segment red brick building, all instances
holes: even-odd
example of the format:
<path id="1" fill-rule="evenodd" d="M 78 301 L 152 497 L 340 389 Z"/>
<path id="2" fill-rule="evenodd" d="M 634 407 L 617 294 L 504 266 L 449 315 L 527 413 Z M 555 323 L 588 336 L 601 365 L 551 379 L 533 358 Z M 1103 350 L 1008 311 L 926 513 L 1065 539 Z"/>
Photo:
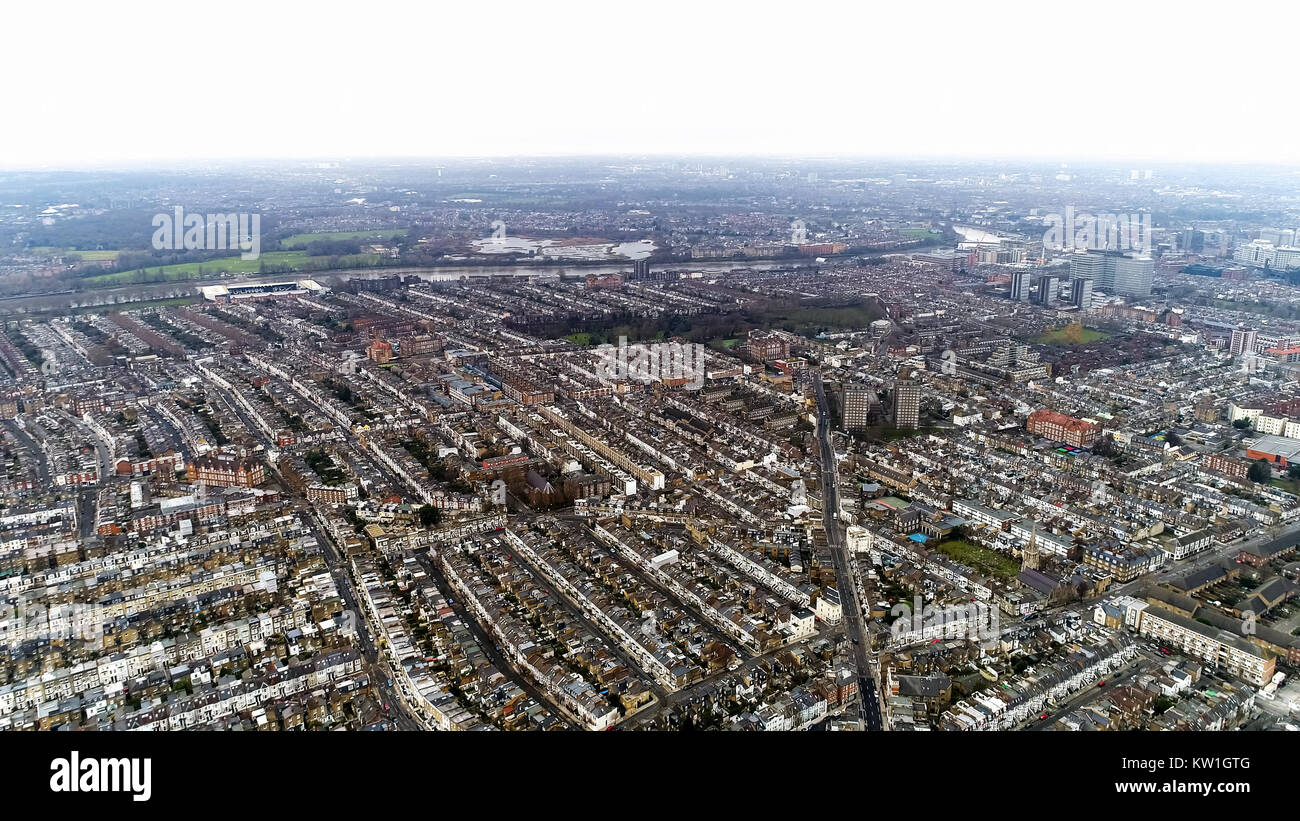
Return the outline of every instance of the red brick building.
<path id="1" fill-rule="evenodd" d="M 1207 470 L 1215 471 L 1237 480 L 1245 481 L 1248 476 L 1249 465 L 1245 462 L 1219 453 L 1207 453 L 1202 458 L 1202 463 Z"/>
<path id="2" fill-rule="evenodd" d="M 586 278 L 586 287 L 590 289 L 620 289 L 624 281 L 623 277 L 617 274 L 608 274 L 606 275 L 588 275 Z"/>
<path id="3" fill-rule="evenodd" d="M 209 453 L 195 458 L 187 464 L 186 472 L 189 483 L 201 482 L 207 485 L 229 487 L 233 486 L 251 488 L 263 483 L 266 479 L 264 466 L 257 460 L 242 458 L 226 453 Z"/>
<path id="4" fill-rule="evenodd" d="M 774 333 L 759 331 L 750 331 L 747 343 L 747 349 L 751 356 L 761 361 L 788 358 L 790 349 L 789 342 L 783 337 Z"/>
<path id="5" fill-rule="evenodd" d="M 393 349 L 392 345 L 382 340 L 375 340 L 366 349 L 367 355 L 371 360 L 379 364 L 385 364 L 393 359 Z"/>
<path id="6" fill-rule="evenodd" d="M 1046 409 L 1041 409 L 1030 414 L 1026 423 L 1027 430 L 1037 435 L 1073 446 L 1082 448 L 1091 446 L 1101 432 L 1099 425 Z"/>
<path id="7" fill-rule="evenodd" d="M 347 489 L 343 487 L 329 486 L 321 484 L 313 484 L 307 488 L 306 494 L 309 501 L 334 505 L 345 504 L 349 501 L 349 495 Z"/>

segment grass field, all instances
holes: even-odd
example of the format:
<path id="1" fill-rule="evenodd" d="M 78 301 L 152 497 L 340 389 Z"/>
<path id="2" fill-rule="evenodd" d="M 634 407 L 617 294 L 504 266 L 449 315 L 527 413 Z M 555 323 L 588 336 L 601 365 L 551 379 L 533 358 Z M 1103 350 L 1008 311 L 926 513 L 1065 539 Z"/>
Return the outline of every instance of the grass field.
<path id="1" fill-rule="evenodd" d="M 1071 346 L 1087 344 L 1108 338 L 1109 334 L 1105 332 L 1079 326 L 1066 326 L 1051 329 L 1033 340 L 1040 344 L 1068 347 Z"/>
<path id="2" fill-rule="evenodd" d="M 280 240 L 281 248 L 291 250 L 304 247 L 309 243 L 317 241 L 362 240 L 380 241 L 394 237 L 401 236 L 407 234 L 407 229 L 383 229 L 385 230 L 367 231 L 306 233 L 294 234 Z"/>
<path id="3" fill-rule="evenodd" d="M 810 333 L 823 328 L 832 329 L 865 328 L 881 315 L 878 307 L 865 301 L 846 305 L 772 305 L 755 312 L 755 318 L 760 325 L 769 328 L 780 328 L 796 333 Z"/>
<path id="4" fill-rule="evenodd" d="M 926 547 L 935 549 L 953 559 L 990 576 L 1007 580 L 1014 579 L 1020 571 L 1020 564 L 1007 555 L 958 539 L 943 541 L 936 545 L 927 542 Z"/>
<path id="5" fill-rule="evenodd" d="M 1300 481 L 1288 477 L 1279 479 L 1276 478 L 1269 481 L 1270 485 L 1289 493 L 1300 496 Z"/>
<path id="6" fill-rule="evenodd" d="M 32 247 L 31 252 L 42 255 L 76 255 L 84 261 L 95 261 L 116 260 L 120 252 L 116 250 L 81 250 L 70 248 L 59 248 L 44 246 L 42 247 Z"/>
<path id="7" fill-rule="evenodd" d="M 912 228 L 899 229 L 899 233 L 902 238 L 910 240 L 914 239 L 927 240 L 938 240 L 942 239 L 942 235 L 929 229 Z"/>
<path id="8" fill-rule="evenodd" d="M 181 281 L 217 276 L 222 273 L 239 274 L 254 274 L 287 269 L 293 271 L 325 269 L 332 258 L 324 256 L 312 257 L 301 251 L 264 252 L 256 260 L 245 260 L 238 256 L 194 263 L 181 263 L 89 277 L 83 280 L 89 287 L 102 287 L 136 282 Z M 379 255 L 359 254 L 338 257 L 337 268 L 369 267 L 377 264 L 383 259 Z"/>

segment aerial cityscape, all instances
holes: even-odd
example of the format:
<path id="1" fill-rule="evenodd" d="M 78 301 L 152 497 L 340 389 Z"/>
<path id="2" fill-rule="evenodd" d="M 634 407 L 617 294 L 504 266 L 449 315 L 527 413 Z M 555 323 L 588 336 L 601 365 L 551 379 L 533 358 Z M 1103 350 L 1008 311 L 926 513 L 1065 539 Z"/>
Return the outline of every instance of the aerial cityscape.
<path id="1" fill-rule="evenodd" d="M 0 725 L 7 728 L 956 730 L 1297 729 L 1298 723 L 1300 484 L 1300 213 L 1287 193 L 1295 177 L 1103 166 L 595 158 L 250 166 L 211 179 L 185 174 L 12 174 L 4 180 L 0 430 L 6 468 L 0 563 L 6 649 Z"/>
<path id="2" fill-rule="evenodd" d="M 1217 9 L 1214 17 L 1152 4 L 870 6 L 819 0 L 780 9 L 679 1 L 634 9 L 576 0 L 547 5 L 269 4 L 246 12 L 142 0 L 123 10 L 100 4 L 15 7 L 1 61 L 11 118 L 0 135 L 0 679 L 0 758 L 15 783 L 47 783 L 51 811 L 122 801 L 174 813 L 227 786 L 235 806 L 340 813 L 362 790 L 378 811 L 433 811 L 472 795 L 535 815 L 546 800 L 623 808 L 648 774 L 653 808 L 666 809 L 668 779 L 771 806 L 760 767 L 805 790 L 833 772 L 836 810 L 859 806 L 858 774 L 871 794 L 938 802 L 1014 788 L 1025 807 L 1135 793 L 1287 799 L 1289 751 L 1269 748 L 1300 729 L 1300 146 L 1283 90 L 1294 69 L 1285 51 L 1260 46 L 1262 8 Z"/>

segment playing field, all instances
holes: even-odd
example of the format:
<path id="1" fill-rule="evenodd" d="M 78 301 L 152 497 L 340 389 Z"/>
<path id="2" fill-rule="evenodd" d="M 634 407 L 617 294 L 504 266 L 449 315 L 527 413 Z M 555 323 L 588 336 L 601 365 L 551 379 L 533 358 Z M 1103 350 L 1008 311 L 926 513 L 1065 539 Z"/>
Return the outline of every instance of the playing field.
<path id="1" fill-rule="evenodd" d="M 1076 325 L 1072 326 L 1067 325 L 1051 329 L 1037 337 L 1034 341 L 1042 344 L 1068 347 L 1095 342 L 1110 337 L 1105 332 Z"/>
<path id="2" fill-rule="evenodd" d="M 90 287 L 101 287 L 139 282 L 179 281 L 214 277 L 223 273 L 240 274 L 275 273 L 281 271 L 321 270 L 331 267 L 343 269 L 376 266 L 383 260 L 382 256 L 371 254 L 338 256 L 336 265 L 331 266 L 332 256 L 309 256 L 302 251 L 263 252 L 256 260 L 245 260 L 238 256 L 194 263 L 181 263 L 89 277 L 82 281 Z"/>
<path id="3" fill-rule="evenodd" d="M 369 241 L 381 241 L 406 234 L 408 229 L 386 229 L 372 231 L 304 233 L 291 235 L 280 240 L 281 248 L 288 250 L 303 248 L 311 242 L 322 241 L 356 240 Z"/>
<path id="4" fill-rule="evenodd" d="M 83 261 L 96 261 L 115 260 L 119 254 L 119 250 L 80 250 L 72 248 L 58 248 L 44 246 L 30 248 L 34 254 L 59 255 L 76 255 Z"/>

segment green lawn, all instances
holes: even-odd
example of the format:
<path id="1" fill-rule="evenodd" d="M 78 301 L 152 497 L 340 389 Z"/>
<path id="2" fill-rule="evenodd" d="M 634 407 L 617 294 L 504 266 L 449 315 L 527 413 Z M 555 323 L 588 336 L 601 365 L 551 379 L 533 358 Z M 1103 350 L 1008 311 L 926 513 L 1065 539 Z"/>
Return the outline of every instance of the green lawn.
<path id="1" fill-rule="evenodd" d="M 769 329 L 779 328 L 796 333 L 813 333 L 822 329 L 840 330 L 865 328 L 874 320 L 880 318 L 881 312 L 875 304 L 864 299 L 838 304 L 821 301 L 811 304 L 776 303 L 756 308 L 745 314 L 758 326 Z"/>
<path id="2" fill-rule="evenodd" d="M 1287 476 L 1286 478 L 1272 479 L 1268 483 L 1272 486 L 1278 488 L 1294 495 L 1300 496 L 1300 482 Z"/>
<path id="3" fill-rule="evenodd" d="M 1081 326 L 1076 330 L 1071 330 L 1070 326 L 1062 326 L 1049 330 L 1032 340 L 1040 344 L 1068 347 L 1075 345 L 1089 344 L 1109 337 L 1109 333 Z"/>
<path id="4" fill-rule="evenodd" d="M 364 240 L 380 241 L 407 234 L 407 229 L 385 229 L 373 231 L 303 233 L 291 235 L 280 240 L 281 249 L 291 250 L 304 247 L 309 243 L 317 241 Z"/>
<path id="5" fill-rule="evenodd" d="M 1014 579 L 1020 571 L 1020 564 L 1007 555 L 958 539 L 942 541 L 937 545 L 927 541 L 926 547 L 940 552 L 961 563 L 976 569 L 986 575 L 1007 580 Z"/>
<path id="6" fill-rule="evenodd" d="M 76 255 L 84 261 L 95 261 L 116 260 L 120 252 L 116 250 L 80 250 L 72 248 L 60 248 L 44 246 L 30 248 L 31 252 L 42 255 L 59 256 Z"/>
<path id="7" fill-rule="evenodd" d="M 238 256 L 193 263 L 180 263 L 88 277 L 83 282 L 90 287 L 102 287 L 140 282 L 179 281 L 217 276 L 222 273 L 241 274 L 256 274 L 264 271 L 272 273 L 287 269 L 292 271 L 321 270 L 329 267 L 330 256 L 311 257 L 302 251 L 263 252 L 258 259 L 245 260 Z M 357 268 L 377 265 L 383 259 L 379 255 L 360 254 L 337 257 L 337 268 Z"/>

